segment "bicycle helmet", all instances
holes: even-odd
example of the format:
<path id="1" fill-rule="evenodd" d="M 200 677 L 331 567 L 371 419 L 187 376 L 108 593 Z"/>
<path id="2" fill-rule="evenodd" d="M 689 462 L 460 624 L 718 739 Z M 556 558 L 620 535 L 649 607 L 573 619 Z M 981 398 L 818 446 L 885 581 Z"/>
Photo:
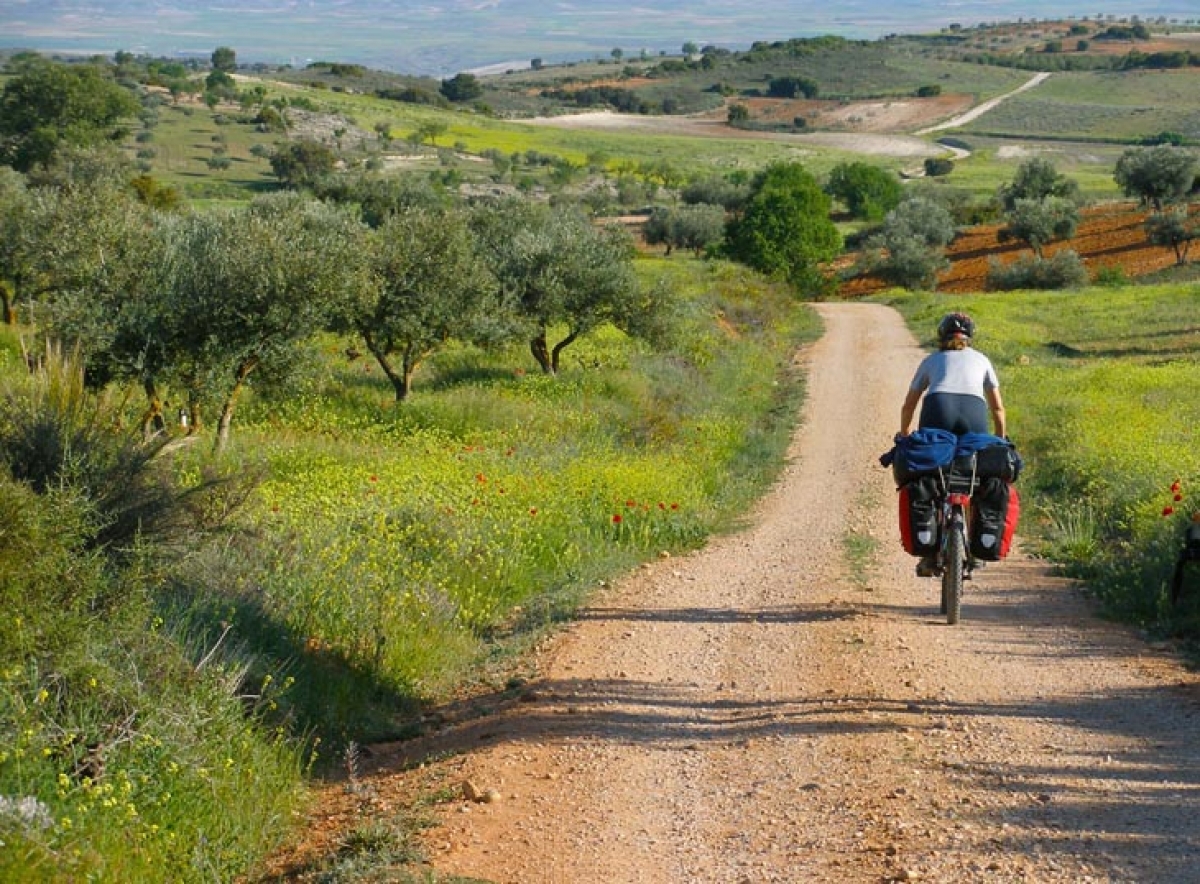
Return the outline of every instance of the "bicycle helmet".
<path id="1" fill-rule="evenodd" d="M 944 343 L 954 339 L 963 339 L 970 341 L 975 335 L 975 325 L 973 321 L 966 313 L 956 312 L 945 315 L 939 323 L 937 331 L 939 340 Z"/>

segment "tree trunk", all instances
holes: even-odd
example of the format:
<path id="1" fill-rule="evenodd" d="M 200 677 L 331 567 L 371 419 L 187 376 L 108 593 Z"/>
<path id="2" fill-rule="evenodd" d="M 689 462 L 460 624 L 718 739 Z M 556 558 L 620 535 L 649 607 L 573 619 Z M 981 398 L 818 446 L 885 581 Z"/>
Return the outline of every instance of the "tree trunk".
<path id="1" fill-rule="evenodd" d="M 530 342 L 531 353 L 544 373 L 554 375 L 555 369 L 547 343 L 544 329 L 534 337 Z"/>
<path id="2" fill-rule="evenodd" d="M 14 301 L 14 293 L 10 285 L 7 281 L 0 281 L 0 305 L 2 305 L 3 317 L 3 323 L 8 326 L 12 326 L 16 325 L 16 313 Z"/>
<path id="3" fill-rule="evenodd" d="M 143 386 L 148 402 L 148 407 L 142 418 L 142 432 L 144 437 L 148 438 L 157 433 L 165 431 L 165 421 L 163 415 L 163 404 L 158 394 L 153 378 L 148 378 L 143 381 Z"/>
<path id="4" fill-rule="evenodd" d="M 406 350 L 403 359 L 403 375 L 404 397 L 411 393 L 412 388 L 413 378 L 417 369 L 423 360 L 423 354 L 412 350 Z"/>
<path id="5" fill-rule="evenodd" d="M 199 432 L 202 425 L 202 412 L 199 398 L 193 395 L 189 395 L 187 407 L 188 422 L 187 431 L 187 435 L 193 435 Z"/>
<path id="6" fill-rule="evenodd" d="M 364 341 L 391 384 L 394 390 L 395 399 L 398 404 L 404 401 L 409 391 L 409 383 L 403 374 L 397 372 L 390 362 L 387 351 L 377 344 L 373 336 L 367 332 L 360 330 L 363 336 Z"/>
<path id="7" fill-rule="evenodd" d="M 560 366 L 560 355 L 563 350 L 577 339 L 578 333 L 573 329 L 565 338 L 554 346 L 551 356 L 552 373 L 557 374 Z"/>
<path id="8" fill-rule="evenodd" d="M 244 384 L 245 380 L 259 362 L 256 357 L 251 357 L 240 364 L 236 372 L 235 383 L 224 403 L 218 421 L 217 432 L 213 450 L 218 453 L 225 449 L 229 441 L 233 416 L 237 398 Z"/>

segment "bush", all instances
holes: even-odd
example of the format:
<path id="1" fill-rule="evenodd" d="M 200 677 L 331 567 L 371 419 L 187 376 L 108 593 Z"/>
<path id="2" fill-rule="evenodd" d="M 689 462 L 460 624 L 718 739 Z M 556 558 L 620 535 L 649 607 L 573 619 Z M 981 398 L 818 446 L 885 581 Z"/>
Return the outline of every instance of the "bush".
<path id="1" fill-rule="evenodd" d="M 987 276 L 987 288 L 994 290 L 1007 291 L 1021 289 L 1053 290 L 1080 287 L 1088 282 L 1088 273 L 1077 253 L 1071 250 L 1062 250 L 1047 258 L 1031 255 L 1024 255 L 1016 261 L 1006 265 L 993 258 L 989 260 L 989 270 Z"/>
<path id="2" fill-rule="evenodd" d="M 196 533 L 216 526 L 247 493 L 253 483 L 229 483 L 210 477 L 183 488 L 177 484 L 170 461 L 161 456 L 169 440 L 162 434 L 146 439 L 140 433 L 118 430 L 125 418 L 107 396 L 94 396 L 85 389 L 82 369 L 76 360 L 50 349 L 36 372 L 20 383 L 12 383 L 0 401 L 0 465 L 9 477 L 40 495 L 67 494 L 79 500 L 87 515 L 87 526 L 80 536 L 83 547 L 123 558 L 139 543 L 151 541 L 166 549 L 191 539 Z M 240 486 L 232 498 L 223 496 Z"/>
<path id="3" fill-rule="evenodd" d="M 10 373 L 0 411 L 0 626 L 0 880 L 169 880 L 176 881 L 233 880 L 282 838 L 301 796 L 301 751 L 264 726 L 277 692 L 271 678 L 251 685 L 248 664 L 218 642 L 195 646 L 171 634 L 154 610 L 155 590 L 172 572 L 174 557 L 146 555 L 150 536 L 173 522 L 168 516 L 188 508 L 173 489 L 159 445 L 146 445 L 113 428 L 120 411 L 84 391 L 79 367 L 52 354 L 33 376 Z M 128 555 L 110 555 L 120 545 Z"/>

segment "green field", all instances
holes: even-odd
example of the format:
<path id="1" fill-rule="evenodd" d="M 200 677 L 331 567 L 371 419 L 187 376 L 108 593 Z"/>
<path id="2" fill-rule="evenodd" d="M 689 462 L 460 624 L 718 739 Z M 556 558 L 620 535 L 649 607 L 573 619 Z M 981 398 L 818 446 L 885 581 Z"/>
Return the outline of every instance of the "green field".
<path id="1" fill-rule="evenodd" d="M 1136 142 L 1164 131 L 1178 132 L 1192 139 L 1200 138 L 1200 74 L 1195 70 L 1056 73 L 1036 89 L 1014 97 L 983 117 L 965 127 L 964 132 L 985 132 L 1013 137 L 1038 139 L 1048 136 L 1107 142 Z"/>

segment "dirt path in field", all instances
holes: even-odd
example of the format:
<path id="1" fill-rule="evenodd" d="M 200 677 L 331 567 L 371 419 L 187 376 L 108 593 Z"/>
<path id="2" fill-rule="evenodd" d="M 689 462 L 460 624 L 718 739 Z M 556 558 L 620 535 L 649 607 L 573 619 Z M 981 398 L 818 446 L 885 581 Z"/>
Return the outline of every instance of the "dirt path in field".
<path id="1" fill-rule="evenodd" d="M 906 381 L 922 354 L 895 312 L 876 304 L 819 304 L 827 332 L 803 357 L 811 372 L 809 393 L 787 470 L 743 530 L 688 556 L 662 559 L 601 592 L 581 619 L 539 650 L 535 675 L 517 696 L 482 715 L 457 718 L 421 741 L 376 748 L 360 777 L 358 804 L 347 809 L 344 791 L 323 806 L 330 815 L 341 801 L 346 827 L 397 805 L 417 789 L 437 786 L 454 797 L 436 806 L 439 823 L 424 839 L 435 871 L 508 884 L 663 884 L 793 882 L 1195 882 L 1200 874 L 1200 682 L 1166 651 L 1095 618 L 1078 590 L 1020 554 L 980 571 L 967 587 L 962 623 L 950 628 L 938 614 L 935 581 L 918 579 L 897 541 L 895 489 L 876 458 L 890 443 Z M 875 541 L 873 554 L 848 555 L 848 537 Z"/>
<path id="2" fill-rule="evenodd" d="M 1007 99 L 1037 86 L 1049 78 L 1052 74 L 1045 72 L 1040 72 L 1016 89 L 997 97 L 981 103 L 968 111 L 938 124 L 919 130 L 916 134 L 923 135 L 947 129 L 956 128 L 966 124 L 985 114 Z"/>

